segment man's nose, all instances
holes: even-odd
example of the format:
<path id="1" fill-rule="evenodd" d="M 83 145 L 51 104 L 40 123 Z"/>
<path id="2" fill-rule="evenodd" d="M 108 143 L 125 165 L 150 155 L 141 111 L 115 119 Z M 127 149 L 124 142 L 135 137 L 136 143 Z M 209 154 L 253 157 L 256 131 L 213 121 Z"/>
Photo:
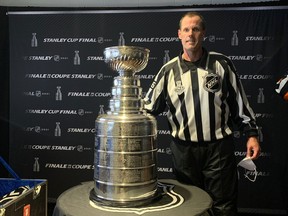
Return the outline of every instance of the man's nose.
<path id="1" fill-rule="evenodd" d="M 190 29 L 188 32 L 189 36 L 192 36 L 194 33 L 193 29 Z"/>

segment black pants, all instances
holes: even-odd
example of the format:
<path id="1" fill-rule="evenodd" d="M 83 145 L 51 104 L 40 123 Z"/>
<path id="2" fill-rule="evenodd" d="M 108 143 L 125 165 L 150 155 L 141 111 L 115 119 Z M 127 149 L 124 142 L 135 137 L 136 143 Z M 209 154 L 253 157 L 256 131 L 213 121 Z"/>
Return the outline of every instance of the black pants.
<path id="1" fill-rule="evenodd" d="M 173 158 L 174 172 L 178 181 L 194 185 L 203 189 L 210 195 L 213 200 L 213 205 L 212 210 L 214 215 L 229 216 L 237 215 L 237 193 L 238 189 L 237 168 L 234 152 L 234 145 L 232 135 L 223 139 L 213 142 L 205 142 L 197 143 L 185 142 L 173 139 L 171 143 L 172 156 Z"/>

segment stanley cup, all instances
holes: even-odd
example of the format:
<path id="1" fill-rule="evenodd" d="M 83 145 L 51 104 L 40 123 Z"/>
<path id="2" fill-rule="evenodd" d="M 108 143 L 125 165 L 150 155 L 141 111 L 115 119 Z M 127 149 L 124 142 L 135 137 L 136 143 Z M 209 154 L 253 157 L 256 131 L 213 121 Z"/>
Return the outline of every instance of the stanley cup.
<path id="1" fill-rule="evenodd" d="M 139 78 L 135 77 L 135 73 L 139 72 L 145 68 L 147 64 L 149 56 L 149 50 L 144 48 L 132 46 L 116 46 L 105 48 L 104 53 L 105 61 L 111 69 L 118 72 L 119 76 L 114 78 L 114 85 L 112 88 L 112 97 L 109 104 L 110 110 L 105 113 L 98 116 L 95 123 L 96 131 L 95 140 L 94 173 L 94 187 L 91 191 L 90 196 L 91 200 L 102 205 L 122 207 L 132 207 L 144 205 L 150 202 L 159 196 L 157 188 L 157 169 L 156 160 L 157 148 L 156 144 L 157 128 L 156 121 L 154 117 L 143 112 L 142 91 Z"/>

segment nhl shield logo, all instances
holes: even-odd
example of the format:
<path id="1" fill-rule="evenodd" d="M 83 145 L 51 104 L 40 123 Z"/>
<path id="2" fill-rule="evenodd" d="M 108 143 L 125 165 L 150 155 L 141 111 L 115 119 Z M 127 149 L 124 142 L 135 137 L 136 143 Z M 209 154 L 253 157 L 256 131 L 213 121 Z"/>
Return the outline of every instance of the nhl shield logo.
<path id="1" fill-rule="evenodd" d="M 204 89 L 209 92 L 214 93 L 220 90 L 220 86 L 221 86 L 220 82 L 220 78 L 219 75 L 211 73 L 207 74 L 207 75 L 203 77 L 204 82 L 203 86 L 204 84 Z"/>

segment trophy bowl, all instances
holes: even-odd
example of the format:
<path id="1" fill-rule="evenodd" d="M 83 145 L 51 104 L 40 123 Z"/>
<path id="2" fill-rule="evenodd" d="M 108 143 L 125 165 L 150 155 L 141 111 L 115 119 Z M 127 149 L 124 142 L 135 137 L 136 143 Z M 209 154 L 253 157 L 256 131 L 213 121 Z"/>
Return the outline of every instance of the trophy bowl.
<path id="1" fill-rule="evenodd" d="M 122 73 L 128 72 L 133 74 L 142 70 L 147 66 L 150 50 L 146 48 L 133 46 L 112 46 L 114 47 L 109 47 L 105 48 L 104 53 L 104 59 L 105 63 L 107 63 L 112 70 L 117 71 L 121 74 Z"/>

